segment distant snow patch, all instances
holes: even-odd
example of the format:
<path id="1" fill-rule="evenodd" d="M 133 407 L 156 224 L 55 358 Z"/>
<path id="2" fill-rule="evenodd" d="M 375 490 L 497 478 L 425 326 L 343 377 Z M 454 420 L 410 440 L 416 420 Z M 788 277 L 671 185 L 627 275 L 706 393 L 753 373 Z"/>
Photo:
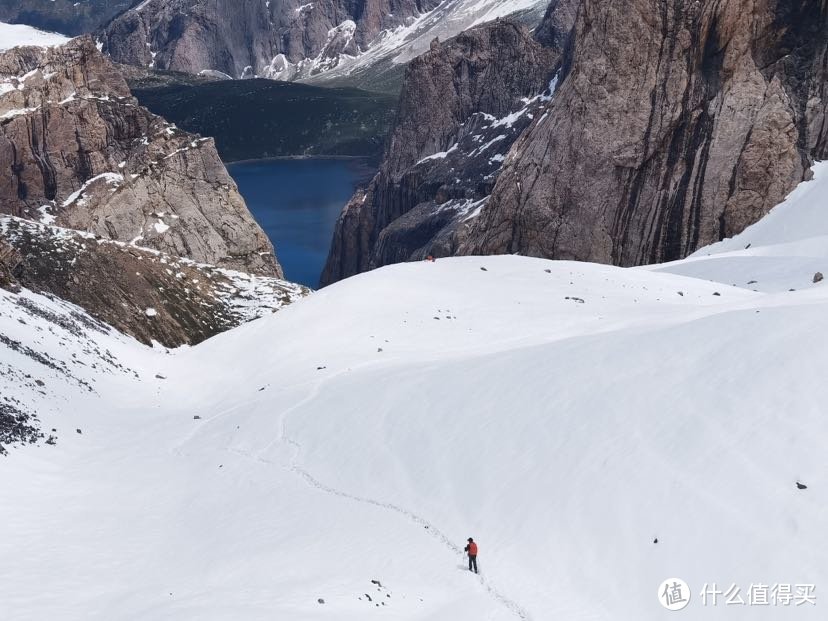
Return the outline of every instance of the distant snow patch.
<path id="1" fill-rule="evenodd" d="M 0 51 L 4 51 L 19 46 L 40 46 L 45 47 L 64 44 L 71 39 L 63 35 L 56 33 L 45 32 L 26 25 L 7 24 L 0 22 Z"/>

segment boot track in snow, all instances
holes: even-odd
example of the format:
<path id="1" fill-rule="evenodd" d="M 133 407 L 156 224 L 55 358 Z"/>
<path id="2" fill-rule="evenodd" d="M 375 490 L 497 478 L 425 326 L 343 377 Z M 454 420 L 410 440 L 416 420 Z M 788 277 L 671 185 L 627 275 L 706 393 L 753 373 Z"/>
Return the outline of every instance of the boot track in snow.
<path id="1" fill-rule="evenodd" d="M 227 449 L 233 453 L 267 465 L 278 465 L 260 456 L 278 442 L 291 446 L 295 451 L 286 468 L 304 479 L 309 486 L 328 494 L 395 512 L 428 531 L 430 535 L 438 540 L 448 549 L 458 554 L 462 554 L 461 548 L 439 529 L 422 517 L 404 508 L 397 505 L 359 496 L 328 486 L 312 476 L 297 463 L 298 457 L 302 449 L 301 444 L 286 434 L 286 423 L 289 416 L 315 399 L 326 383 L 360 367 L 353 367 L 333 374 L 323 380 L 315 382 L 309 394 L 303 399 L 283 412 L 280 421 L 280 437 L 270 443 L 255 456 L 237 449 Z M 499 591 L 483 576 L 478 573 L 477 578 L 488 594 L 518 618 L 524 621 L 531 621 L 532 617 L 525 608 Z M 207 421 L 223 416 L 239 408 L 235 408 L 223 412 Z M 373 362 L 362 366 L 371 366 L 377 363 Z"/>

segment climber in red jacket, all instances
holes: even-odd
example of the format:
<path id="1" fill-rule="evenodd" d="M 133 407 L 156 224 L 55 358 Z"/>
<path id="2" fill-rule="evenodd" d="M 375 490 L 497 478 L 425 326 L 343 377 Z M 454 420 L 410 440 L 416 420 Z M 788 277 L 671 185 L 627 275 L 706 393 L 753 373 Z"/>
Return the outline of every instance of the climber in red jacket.
<path id="1" fill-rule="evenodd" d="M 467 539 L 468 543 L 464 550 L 468 554 L 469 566 L 469 570 L 478 573 L 477 562 L 478 546 L 471 537 Z"/>

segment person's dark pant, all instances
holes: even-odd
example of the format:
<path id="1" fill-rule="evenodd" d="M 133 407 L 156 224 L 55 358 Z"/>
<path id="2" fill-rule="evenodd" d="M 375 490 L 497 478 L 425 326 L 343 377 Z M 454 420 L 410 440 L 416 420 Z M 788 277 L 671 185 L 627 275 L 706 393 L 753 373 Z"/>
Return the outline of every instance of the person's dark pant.
<path id="1" fill-rule="evenodd" d="M 476 555 L 470 555 L 468 556 L 469 564 L 469 570 L 478 573 Z"/>

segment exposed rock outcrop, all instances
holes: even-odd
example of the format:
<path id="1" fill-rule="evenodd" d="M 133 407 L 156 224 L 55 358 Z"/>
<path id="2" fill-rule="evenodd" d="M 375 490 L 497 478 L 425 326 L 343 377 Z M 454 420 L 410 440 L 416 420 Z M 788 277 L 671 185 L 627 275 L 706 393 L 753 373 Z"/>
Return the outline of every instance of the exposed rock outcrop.
<path id="1" fill-rule="evenodd" d="M 218 0 L 211 2 L 198 2 L 194 0 L 149 0 L 113 19 L 102 34 L 104 48 L 117 62 L 196 73 L 205 69 L 221 71 L 235 78 L 253 76 L 291 78 L 291 73 L 300 70 L 296 64 L 311 59 L 312 66 L 306 67 L 307 71 L 322 70 L 338 61 L 340 54 L 355 55 L 367 47 L 380 31 L 397 27 L 437 5 L 439 0 L 364 0 L 354 3 L 337 0 L 263 2 L 259 0 Z"/>
<path id="2" fill-rule="evenodd" d="M 284 282 L 270 242 L 253 219 L 216 152 L 212 141 L 182 131 L 136 104 L 121 74 L 97 49 L 90 38 L 80 38 L 56 48 L 26 47 L 0 54 L 0 166 L 11 173 L 0 177 L 0 220 L 0 287 L 16 293 L 24 288 L 72 302 L 104 322 L 148 344 L 154 341 L 170 347 L 195 343 L 261 315 L 272 312 L 309 292 L 303 287 Z"/>
<path id="3" fill-rule="evenodd" d="M 811 160 L 828 156 L 826 61 L 828 53 L 828 5 L 817 0 L 727 0 L 704 2 L 689 0 L 555 0 L 535 36 L 559 55 L 555 97 L 544 97 L 498 169 L 487 173 L 494 184 L 492 192 L 452 193 L 434 179 L 433 196 L 476 201 L 456 217 L 425 203 L 422 172 L 412 180 L 415 159 L 453 148 L 445 136 L 464 125 L 464 116 L 450 117 L 424 103 L 430 96 L 456 106 L 452 88 L 419 79 L 413 62 L 406 81 L 404 100 L 420 107 L 413 111 L 401 105 L 396 131 L 379 178 L 348 205 L 340 221 L 325 277 L 325 283 L 390 262 L 415 259 L 424 254 L 484 254 L 507 253 L 632 265 L 680 259 L 700 247 L 735 234 L 758 220 L 809 174 Z M 486 53 L 452 45 L 464 62 L 455 64 L 458 75 L 465 75 L 467 58 Z M 497 56 L 488 71 L 498 73 L 511 62 Z M 468 119 L 486 105 L 469 96 Z M 446 152 L 447 172 L 465 171 Z M 435 63 L 437 49 L 419 61 Z M 440 76 L 437 62 L 430 70 Z"/>
<path id="4" fill-rule="evenodd" d="M 251 275 L 203 264 L 125 243 L 97 238 L 93 235 L 10 217 L 0 218 L 0 286 L 15 293 L 21 286 L 36 292 L 52 295 L 82 307 L 94 317 L 147 344 L 155 341 L 169 347 L 198 343 L 210 337 L 258 317 L 274 312 L 309 293 L 306 288 L 271 277 Z M 9 277 L 10 286 L 3 286 L 4 274 Z"/>
<path id="5" fill-rule="evenodd" d="M 91 38 L 83 37 L 56 48 L 16 48 L 0 55 L 0 168 L 12 173 L 0 176 L 0 212 L 89 232 L 111 240 L 128 241 L 200 262 L 269 276 L 282 276 L 270 242 L 249 213 L 235 185 L 220 160 L 211 139 L 203 139 L 180 130 L 137 105 L 121 75 L 97 49 Z"/>
<path id="6" fill-rule="evenodd" d="M 552 0 L 549 4 L 541 22 L 534 32 L 535 39 L 543 45 L 562 53 L 566 50 L 572 39 L 572 33 L 582 1 L 583 0 Z"/>
<path id="7" fill-rule="evenodd" d="M 19 284 L 13 275 L 13 271 L 20 261 L 20 257 L 15 248 L 8 243 L 5 239 L 0 238 L 0 289 L 4 289 L 15 293 L 20 290 Z"/>
<path id="8" fill-rule="evenodd" d="M 561 55 L 536 43 L 524 27 L 505 20 L 470 30 L 445 44 L 435 41 L 430 51 L 409 63 L 396 119 L 381 169 L 366 189 L 358 191 L 341 214 L 322 280 L 323 285 L 386 264 L 421 258 L 430 254 L 442 256 L 456 253 L 468 224 L 492 190 L 505 153 L 551 94 L 552 80 Z"/>
<path id="9" fill-rule="evenodd" d="M 460 252 L 467 253 L 511 253 L 632 265 L 682 258 L 701 246 L 735 234 L 763 216 L 807 175 L 812 157 L 826 157 L 826 41 L 828 37 L 828 6 L 819 0 L 723 0 L 718 2 L 635 0 L 584 0 L 576 24 L 568 74 L 548 108 L 513 146 L 493 193 Z"/>

